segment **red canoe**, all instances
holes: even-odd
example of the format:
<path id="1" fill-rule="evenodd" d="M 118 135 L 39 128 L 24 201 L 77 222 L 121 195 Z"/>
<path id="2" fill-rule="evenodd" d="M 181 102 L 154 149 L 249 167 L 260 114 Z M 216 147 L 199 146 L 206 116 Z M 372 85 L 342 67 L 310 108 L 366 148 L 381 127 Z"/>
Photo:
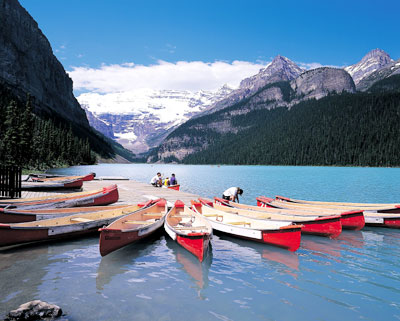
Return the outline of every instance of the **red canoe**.
<path id="1" fill-rule="evenodd" d="M 169 236 L 179 244 L 193 254 L 202 262 L 209 246 L 210 239 L 212 236 L 212 229 L 211 225 L 203 216 L 192 210 L 182 202 L 178 200 L 174 203 L 174 207 L 169 212 L 165 221 L 164 227 Z"/>
<path id="2" fill-rule="evenodd" d="M 38 221 L 12 224 L 0 224 L 0 246 L 7 246 L 40 241 L 48 241 L 58 239 L 75 237 L 98 231 L 99 227 L 109 224 L 116 219 L 129 213 L 137 211 L 141 208 L 135 204 L 131 206 L 118 209 L 111 209 L 89 213 L 83 213 Z"/>
<path id="3" fill-rule="evenodd" d="M 104 256 L 127 245 L 135 242 L 149 236 L 163 226 L 165 217 L 167 213 L 167 204 L 165 200 L 158 200 L 156 201 L 149 201 L 148 204 L 155 202 L 156 203 L 149 207 L 145 206 L 140 210 L 120 218 L 104 228 L 99 229 L 100 233 L 99 247 L 101 256 Z"/>
<path id="4" fill-rule="evenodd" d="M 53 175 L 49 174 L 31 174 L 29 175 L 27 180 L 29 181 L 30 180 L 38 182 L 55 182 L 59 181 L 76 180 L 89 181 L 93 180 L 96 175 L 95 173 L 90 173 L 86 175 L 74 176 Z"/>
<path id="5" fill-rule="evenodd" d="M 83 184 L 83 180 L 81 179 L 67 179 L 69 180 L 48 181 L 44 181 L 22 182 L 21 185 L 21 189 L 24 190 L 43 190 L 64 189 L 77 189 L 81 188 Z"/>
<path id="6" fill-rule="evenodd" d="M 343 229 L 356 230 L 361 230 L 365 225 L 365 219 L 364 214 L 362 210 L 346 210 L 345 208 L 341 210 L 339 209 L 328 209 L 308 207 L 297 207 L 296 205 L 292 206 L 283 202 L 278 202 L 273 199 L 264 196 L 256 197 L 257 201 L 257 205 L 260 207 L 284 209 L 296 211 L 301 211 L 305 212 L 314 213 L 319 216 L 335 215 L 339 215 L 342 226 Z"/>
<path id="7" fill-rule="evenodd" d="M 295 251 L 299 248 L 301 239 L 301 226 L 292 224 L 290 222 L 270 221 L 251 218 L 218 210 L 212 207 L 212 203 L 203 199 L 200 199 L 200 203 L 193 202 L 193 208 L 198 211 L 208 219 L 212 226 L 213 230 L 228 234 L 232 236 L 254 241 L 287 249 L 290 251 Z"/>
<path id="8" fill-rule="evenodd" d="M 6 208 L 0 209 L 4 212 L 0 213 L 0 223 L 17 223 L 35 221 L 72 215 L 83 213 L 95 212 L 107 210 L 118 209 L 127 207 L 130 205 L 110 205 L 108 206 L 94 206 L 84 207 L 62 208 L 46 208 L 35 210 L 11 209 Z"/>
<path id="9" fill-rule="evenodd" d="M 166 186 L 170 189 L 171 189 L 179 191 L 180 187 L 179 183 L 178 185 L 174 185 Z"/>
<path id="10" fill-rule="evenodd" d="M 219 206 L 224 205 L 228 208 L 233 208 L 238 214 L 255 218 L 262 219 L 283 221 L 290 221 L 294 224 L 301 225 L 302 227 L 301 232 L 305 234 L 309 234 L 333 238 L 338 237 L 342 231 L 341 219 L 339 215 L 332 215 L 319 217 L 318 214 L 306 215 L 310 213 L 292 211 L 273 208 L 267 208 L 248 205 L 231 202 L 219 198 L 215 198 L 215 206 L 224 211 L 224 207 Z"/>
<path id="11" fill-rule="evenodd" d="M 44 197 L 8 200 L 0 200 L 0 215 L 2 215 L 2 207 L 26 209 L 37 209 L 47 207 L 63 208 L 67 207 L 107 205 L 118 201 L 119 197 L 117 185 L 111 185 L 98 190 L 64 194 L 57 194 L 45 196 Z"/>

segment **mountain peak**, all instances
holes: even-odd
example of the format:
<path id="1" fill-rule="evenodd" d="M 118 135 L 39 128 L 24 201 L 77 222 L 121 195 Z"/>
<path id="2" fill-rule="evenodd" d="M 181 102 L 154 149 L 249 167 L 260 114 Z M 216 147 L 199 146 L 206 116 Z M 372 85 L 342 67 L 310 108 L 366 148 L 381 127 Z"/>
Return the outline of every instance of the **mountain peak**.
<path id="1" fill-rule="evenodd" d="M 240 84 L 240 88 L 244 89 L 248 89 L 252 92 L 254 92 L 267 84 L 280 81 L 288 81 L 292 80 L 302 73 L 304 70 L 302 69 L 289 59 L 281 55 L 277 55 L 267 66 L 259 71 L 259 73 L 251 77 L 242 80 Z"/>
<path id="2" fill-rule="evenodd" d="M 372 73 L 380 69 L 388 64 L 394 62 L 391 58 L 386 52 L 382 50 L 377 48 L 377 49 L 372 50 L 365 55 L 361 60 L 361 61 L 353 65 L 344 68 L 352 77 L 356 85 L 363 79 L 368 76 Z"/>
<path id="3" fill-rule="evenodd" d="M 389 54 L 387 54 L 384 50 L 377 48 L 375 49 L 374 49 L 369 52 L 363 57 L 361 61 L 365 61 L 372 58 L 377 58 L 382 57 L 382 58 L 391 62 L 392 60 Z"/>

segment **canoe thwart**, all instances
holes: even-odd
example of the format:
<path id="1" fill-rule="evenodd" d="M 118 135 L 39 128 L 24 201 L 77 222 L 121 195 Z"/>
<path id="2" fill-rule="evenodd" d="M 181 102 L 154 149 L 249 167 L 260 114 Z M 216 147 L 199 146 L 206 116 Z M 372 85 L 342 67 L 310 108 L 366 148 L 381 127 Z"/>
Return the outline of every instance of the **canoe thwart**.
<path id="1" fill-rule="evenodd" d="M 89 222 L 93 221 L 92 219 L 82 218 L 77 217 L 75 218 L 71 218 L 70 221 L 73 222 L 83 223 L 84 222 Z"/>
<path id="2" fill-rule="evenodd" d="M 140 225 L 151 224 L 155 222 L 143 221 L 142 221 L 126 220 L 128 221 L 124 221 L 123 223 L 128 224 L 133 224 Z"/>
<path id="3" fill-rule="evenodd" d="M 191 227 L 177 226 L 172 227 L 177 230 L 197 230 L 205 229 L 208 227 L 204 226 L 193 226 Z"/>

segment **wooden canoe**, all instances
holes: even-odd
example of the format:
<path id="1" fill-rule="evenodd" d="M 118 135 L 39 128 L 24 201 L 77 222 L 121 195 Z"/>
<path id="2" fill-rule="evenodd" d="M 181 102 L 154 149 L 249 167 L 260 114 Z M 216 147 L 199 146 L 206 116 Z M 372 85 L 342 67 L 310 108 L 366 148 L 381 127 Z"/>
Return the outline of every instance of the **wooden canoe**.
<path id="1" fill-rule="evenodd" d="M 144 207 L 140 210 L 122 217 L 106 227 L 100 229 L 100 235 L 99 246 L 100 254 L 104 256 L 125 246 L 140 240 L 148 236 L 149 236 L 163 226 L 165 217 L 167 213 L 167 203 L 164 199 L 156 201 L 151 207 Z"/>
<path id="2" fill-rule="evenodd" d="M 360 210 L 349 210 L 345 208 L 314 208 L 305 206 L 297 207 L 296 204 L 285 206 L 288 204 L 277 204 L 273 199 L 262 196 L 257 197 L 257 205 L 259 208 L 288 210 L 298 212 L 308 213 L 312 215 L 316 214 L 320 216 L 333 215 L 339 215 L 342 226 L 343 229 L 356 230 L 361 230 L 365 225 L 365 218 L 364 211 Z"/>
<path id="3" fill-rule="evenodd" d="M 318 216 L 316 212 L 305 214 L 305 212 L 297 212 L 288 210 L 272 209 L 265 209 L 260 207 L 241 204 L 227 201 L 215 197 L 214 208 L 234 214 L 246 216 L 253 218 L 271 221 L 288 221 L 301 226 L 301 232 L 305 234 L 309 234 L 334 238 L 338 237 L 342 231 L 342 227 L 340 215 Z"/>
<path id="4" fill-rule="evenodd" d="M 179 191 L 180 187 L 180 185 L 178 184 L 176 185 L 174 185 L 166 186 L 170 189 Z"/>
<path id="5" fill-rule="evenodd" d="M 228 234 L 232 236 L 250 240 L 287 249 L 290 251 L 295 251 L 299 248 L 301 239 L 301 226 L 285 221 L 269 221 L 251 218 L 218 210 L 210 206 L 207 201 L 201 200 L 198 202 L 192 202 L 192 208 L 196 210 L 206 217 L 210 222 L 214 231 L 217 231 Z"/>
<path id="6" fill-rule="evenodd" d="M 371 206 L 363 206 L 337 205 L 333 205 L 325 204 L 327 205 L 315 204 L 306 204 L 290 202 L 279 199 L 274 199 L 263 196 L 257 198 L 264 198 L 269 200 L 270 205 L 274 206 L 281 207 L 281 206 L 294 208 L 295 207 L 300 208 L 309 207 L 313 207 L 321 209 L 338 210 L 346 211 L 355 210 L 374 213 L 400 213 L 400 205 L 395 204 L 391 205 L 391 204 L 384 206 L 377 205 Z"/>
<path id="7" fill-rule="evenodd" d="M 41 241 L 47 241 L 51 240 L 78 236 L 98 231 L 99 227 L 110 224 L 113 221 L 122 216 L 132 213 L 141 209 L 137 204 L 132 206 L 118 209 L 106 210 L 89 213 L 84 213 L 39 221 L 11 224 L 0 224 L 0 246 L 6 246 Z"/>
<path id="8" fill-rule="evenodd" d="M 170 237 L 187 250 L 198 258 L 200 262 L 202 262 L 209 246 L 210 239 L 212 236 L 212 227 L 208 220 L 206 220 L 203 216 L 184 205 L 184 203 L 178 200 L 175 203 L 173 208 L 169 212 L 166 218 L 164 226 L 165 230 Z"/>
<path id="9" fill-rule="evenodd" d="M 106 210 L 118 209 L 130 206 L 130 205 L 111 205 L 107 206 L 94 206 L 84 207 L 62 208 L 46 208 L 33 210 L 15 209 L 10 209 L 6 208 L 0 209 L 4 212 L 0 212 L 0 223 L 17 223 L 35 221 L 72 215 L 83 213 L 94 212 Z M 141 207 L 143 206 L 137 204 Z"/>
<path id="10" fill-rule="evenodd" d="M 28 180 L 31 180 L 37 182 L 53 182 L 66 181 L 73 180 L 90 181 L 94 179 L 95 175 L 95 173 L 90 173 L 86 175 L 71 176 L 67 176 L 55 175 L 40 174 L 34 175 L 36 174 L 31 174 L 28 176 Z"/>
<path id="11" fill-rule="evenodd" d="M 48 207 L 62 208 L 67 207 L 107 205 L 116 202 L 119 198 L 117 185 L 111 185 L 98 190 L 64 194 L 56 194 L 37 198 L 15 199 L 0 200 L 0 216 L 3 208 L 15 208 L 32 209 Z"/>
<path id="12" fill-rule="evenodd" d="M 64 189 L 77 189 L 81 188 L 83 184 L 83 180 L 81 179 L 68 179 L 68 180 L 46 181 L 39 181 L 21 182 L 21 189 L 24 190 L 43 190 Z"/>
<path id="13" fill-rule="evenodd" d="M 336 202 L 316 201 L 312 201 L 296 199 L 286 197 L 277 195 L 275 200 L 287 201 L 285 202 L 296 203 L 306 204 L 317 205 L 332 205 L 336 206 L 353 207 L 372 207 L 376 208 L 395 207 L 400 205 L 400 203 L 363 203 L 341 202 Z"/>

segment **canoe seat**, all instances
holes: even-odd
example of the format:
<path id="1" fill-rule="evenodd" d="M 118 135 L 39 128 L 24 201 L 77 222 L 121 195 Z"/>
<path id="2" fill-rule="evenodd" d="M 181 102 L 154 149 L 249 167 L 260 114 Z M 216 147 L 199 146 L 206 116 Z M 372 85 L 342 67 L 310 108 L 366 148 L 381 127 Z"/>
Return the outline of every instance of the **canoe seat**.
<path id="1" fill-rule="evenodd" d="M 203 214 L 203 216 L 208 217 L 217 217 L 220 215 L 216 214 Z"/>
<path id="2" fill-rule="evenodd" d="M 180 218 L 183 217 L 181 218 L 188 217 L 194 217 L 192 215 L 188 215 L 184 214 L 186 215 L 172 215 L 169 217 L 174 218 Z"/>
<path id="3" fill-rule="evenodd" d="M 246 225 L 251 226 L 251 224 L 252 223 L 243 221 L 239 221 L 237 222 L 230 222 L 227 224 L 234 225 Z"/>
<path id="4" fill-rule="evenodd" d="M 74 217 L 76 218 L 71 218 L 70 221 L 73 222 L 81 223 L 86 222 L 90 222 L 94 220 L 90 219 L 84 218 Z"/>
<path id="5" fill-rule="evenodd" d="M 161 217 L 164 215 L 157 213 L 144 213 L 141 215 L 146 216 L 154 216 Z"/>
<path id="6" fill-rule="evenodd" d="M 154 223 L 155 222 L 141 221 L 128 220 L 123 222 L 123 223 L 129 224 L 142 225 L 146 225 Z"/>
<path id="7" fill-rule="evenodd" d="M 196 226 L 188 227 L 174 226 L 174 229 L 179 230 L 192 230 L 205 229 L 208 227 L 204 226 Z"/>

